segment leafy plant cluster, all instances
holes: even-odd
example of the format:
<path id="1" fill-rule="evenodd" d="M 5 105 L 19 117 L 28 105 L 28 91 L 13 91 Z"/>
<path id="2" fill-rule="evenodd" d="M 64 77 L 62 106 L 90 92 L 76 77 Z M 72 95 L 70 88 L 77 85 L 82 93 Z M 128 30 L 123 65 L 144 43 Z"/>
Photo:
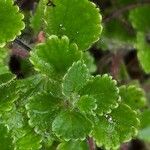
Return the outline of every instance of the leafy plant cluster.
<path id="1" fill-rule="evenodd" d="M 103 147 L 106 149 L 118 149 L 121 144 L 129 141 L 134 137 L 136 137 L 140 128 L 140 120 L 141 120 L 144 131 L 140 132 L 139 137 L 143 138 L 143 133 L 150 129 L 144 129 L 147 125 L 143 118 L 149 114 L 148 110 L 142 114 L 141 109 L 145 107 L 146 103 L 146 99 L 144 91 L 137 85 L 125 85 L 119 86 L 116 81 L 109 74 L 97 75 L 93 75 L 96 68 L 93 58 L 87 50 L 97 41 L 98 41 L 102 31 L 102 17 L 99 9 L 94 3 L 87 0 L 55 0 L 51 1 L 45 0 L 40 0 L 33 15 L 26 24 L 26 28 L 23 20 L 24 16 L 17 5 L 15 5 L 13 0 L 0 0 L 0 91 L 0 149 L 5 150 L 9 150 L 13 149 L 20 150 L 29 150 L 27 149 L 40 150 L 55 149 L 62 150 L 91 150 L 90 139 L 98 147 Z M 25 30 L 31 27 L 35 36 L 42 30 L 45 34 L 41 43 L 35 42 L 32 45 L 30 55 L 26 58 L 27 68 L 31 72 L 23 79 L 19 79 L 10 71 L 8 65 L 10 52 L 10 43 L 18 37 L 23 29 Z M 144 47 L 144 53 L 139 51 L 139 58 L 145 71 L 149 70 L 149 65 L 144 64 L 148 56 L 145 52 L 147 45 L 144 44 L 144 35 L 143 26 L 139 22 L 141 12 L 136 10 L 130 13 L 130 17 L 133 22 L 134 27 L 139 31 L 137 35 L 137 46 L 139 49 Z M 135 20 L 134 15 L 140 14 Z M 102 32 L 102 38 L 104 37 Z"/>

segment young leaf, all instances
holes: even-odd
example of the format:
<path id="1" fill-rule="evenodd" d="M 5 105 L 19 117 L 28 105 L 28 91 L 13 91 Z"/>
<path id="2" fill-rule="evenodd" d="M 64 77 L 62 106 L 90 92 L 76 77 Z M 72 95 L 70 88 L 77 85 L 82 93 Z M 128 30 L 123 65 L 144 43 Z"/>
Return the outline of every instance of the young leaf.
<path id="1" fill-rule="evenodd" d="M 89 149 L 88 145 L 86 141 L 70 141 L 68 142 L 64 142 L 59 144 L 57 148 L 57 150 L 89 150 Z"/>
<path id="2" fill-rule="evenodd" d="M 58 137 L 66 141 L 73 140 L 84 140 L 90 133 L 92 129 L 92 125 L 91 121 L 90 121 L 84 116 L 80 113 L 75 111 L 66 110 L 68 111 L 60 112 L 60 113 L 54 120 L 52 124 L 52 130 L 57 136 Z"/>
<path id="3" fill-rule="evenodd" d="M 12 105 L 14 101 L 18 98 L 18 94 L 16 93 L 18 93 L 16 89 L 16 85 L 15 81 L 10 82 L 12 83 L 4 84 L 0 85 L 0 113 L 2 113 L 4 111 L 8 111 L 12 109 Z"/>
<path id="4" fill-rule="evenodd" d="M 61 103 L 61 100 L 52 96 L 51 94 L 41 93 L 42 94 L 33 95 L 30 99 L 27 105 L 26 104 L 26 108 L 28 112 L 28 117 L 30 118 L 29 122 L 30 126 L 35 128 L 36 132 L 41 134 L 42 135 L 46 137 L 51 136 L 52 132 L 51 130 L 52 128 L 52 123 L 54 119 L 59 112 Z"/>
<path id="5" fill-rule="evenodd" d="M 12 142 L 13 141 L 8 131 L 7 127 L 0 123 L 0 149 L 3 150 L 14 150 L 14 148 Z"/>
<path id="6" fill-rule="evenodd" d="M 87 81 L 90 77 L 90 75 L 89 71 L 84 63 L 80 61 L 74 63 L 73 64 L 68 70 L 66 74 L 63 79 L 62 88 L 63 93 L 64 95 L 69 97 L 70 96 L 74 93 L 78 93 L 79 90 L 85 85 Z"/>
<path id="7" fill-rule="evenodd" d="M 112 80 L 111 76 L 109 76 L 106 74 L 102 76 L 97 76 L 92 78 L 92 79 L 88 81 L 86 85 L 80 90 L 79 95 L 83 96 L 84 95 L 88 95 L 92 97 L 96 100 L 97 104 L 97 107 L 96 112 L 100 115 L 104 114 L 102 113 L 107 113 L 111 111 L 111 109 L 116 108 L 118 105 L 119 96 L 118 92 L 119 92 L 117 87 L 116 86 L 116 81 L 114 80 Z"/>
<path id="8" fill-rule="evenodd" d="M 87 114 L 93 114 L 93 110 L 96 110 L 97 106 L 96 102 L 96 98 L 95 100 L 94 98 L 87 95 L 83 96 L 77 101 L 77 106 L 80 111 Z"/>
<path id="9" fill-rule="evenodd" d="M 0 26 L 0 47 L 3 47 L 6 43 L 7 42 L 12 41 L 16 38 L 15 37 L 21 34 L 21 30 L 24 29 L 24 25 L 25 26 L 22 20 L 24 18 L 23 13 L 22 15 L 19 11 L 19 7 L 14 5 L 14 1 L 12 0 L 0 0 L 0 21 L 1 19 Z"/>
<path id="10" fill-rule="evenodd" d="M 138 31 L 142 31 L 145 32 L 149 31 L 150 27 L 150 18 L 149 14 L 150 6 L 148 5 L 146 5 L 142 7 L 137 7 L 137 8 L 130 11 L 130 13 L 129 18 L 134 28 L 138 30 Z"/>
<path id="11" fill-rule="evenodd" d="M 101 117 L 99 117 L 99 119 L 95 121 L 95 126 L 93 131 L 92 134 L 95 140 L 97 145 L 101 147 L 102 145 L 105 146 L 106 149 L 115 149 L 119 147 L 120 143 L 126 142 L 130 140 L 131 140 L 132 137 L 137 135 L 137 133 L 139 125 L 139 121 L 135 112 L 131 110 L 132 109 L 128 106 L 124 104 L 120 104 L 118 108 L 113 110 L 112 110 L 111 114 L 108 114 Z"/>
<path id="12" fill-rule="evenodd" d="M 144 33 L 138 32 L 137 34 L 137 38 L 136 47 L 138 51 L 138 58 L 140 61 L 140 63 L 142 67 L 146 73 L 150 73 L 150 60 L 149 62 L 150 56 L 150 44 L 146 41 L 146 37 Z"/>
<path id="13" fill-rule="evenodd" d="M 54 36 L 50 36 L 46 43 L 38 45 L 32 53 L 31 51 L 31 57 L 30 59 L 35 68 L 44 74 L 52 78 L 55 78 L 59 76 L 59 75 L 63 75 L 72 64 L 75 61 L 79 60 L 81 57 L 81 53 L 78 49 L 76 44 L 71 44 L 69 43 L 69 39 L 65 36 L 64 36 L 60 39 L 56 36 L 52 35 Z"/>
<path id="14" fill-rule="evenodd" d="M 90 0 L 75 0 L 77 1 L 71 0 L 53 0 L 54 7 L 52 6 L 48 8 L 47 7 L 46 16 L 46 20 L 47 24 L 46 31 L 49 35 L 56 35 L 60 36 L 64 35 L 68 36 L 70 40 L 77 44 L 79 47 L 79 49 L 84 50 L 89 48 L 92 44 L 93 43 L 98 40 L 102 29 L 101 22 L 101 16 L 99 13 L 99 9 L 97 8 L 96 7 L 94 3 L 88 1 Z"/>
<path id="15" fill-rule="evenodd" d="M 146 98 L 143 90 L 140 88 L 136 86 L 132 85 L 128 86 L 121 86 L 120 89 L 120 95 L 123 102 L 128 105 L 133 109 L 136 110 L 140 109 L 144 107 L 146 103 Z"/>

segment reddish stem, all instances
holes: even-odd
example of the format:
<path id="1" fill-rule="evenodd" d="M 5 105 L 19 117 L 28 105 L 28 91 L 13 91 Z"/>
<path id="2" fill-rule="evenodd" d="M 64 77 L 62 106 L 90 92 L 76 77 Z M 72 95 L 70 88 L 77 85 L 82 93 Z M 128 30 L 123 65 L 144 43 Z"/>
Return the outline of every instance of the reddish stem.
<path id="1" fill-rule="evenodd" d="M 95 144 L 93 138 L 89 137 L 88 136 L 87 142 L 88 140 L 89 149 L 91 150 L 95 150 Z"/>

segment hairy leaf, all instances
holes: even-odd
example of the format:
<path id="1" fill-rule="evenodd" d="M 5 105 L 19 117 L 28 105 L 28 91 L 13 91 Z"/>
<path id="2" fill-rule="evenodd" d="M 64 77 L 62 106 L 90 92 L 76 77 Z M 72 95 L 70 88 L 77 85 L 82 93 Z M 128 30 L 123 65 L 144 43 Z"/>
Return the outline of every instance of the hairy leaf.
<path id="1" fill-rule="evenodd" d="M 34 64 L 35 68 L 36 69 L 43 73 L 52 78 L 55 78 L 59 76 L 57 75 L 63 75 L 72 64 L 75 61 L 79 60 L 81 57 L 81 53 L 78 49 L 76 44 L 71 44 L 69 43 L 69 39 L 65 36 L 64 36 L 60 39 L 56 36 L 52 35 L 54 36 L 50 36 L 48 40 L 43 44 L 39 44 L 31 54 L 31 58 L 30 59 L 33 64 Z"/>
<path id="2" fill-rule="evenodd" d="M 60 36 L 64 35 L 68 36 L 70 40 L 76 43 L 79 47 L 79 49 L 83 50 L 88 49 L 91 45 L 93 43 L 98 40 L 102 29 L 101 24 L 101 16 L 99 13 L 99 9 L 97 8 L 96 7 L 94 3 L 90 2 L 87 0 L 54 0 L 52 1 L 54 5 L 55 6 L 48 7 L 46 13 L 46 19 L 47 25 L 46 30 L 49 35 L 56 35 Z"/>
<path id="3" fill-rule="evenodd" d="M 120 89 L 120 94 L 121 98 L 125 104 L 129 105 L 132 109 L 136 110 L 140 109 L 144 107 L 146 103 L 146 99 L 144 91 L 140 88 L 136 86 L 132 85 L 128 86 L 121 86 Z"/>
<path id="4" fill-rule="evenodd" d="M 66 141 L 73 140 L 78 140 L 76 139 L 83 140 L 88 136 L 88 135 L 91 131 L 92 130 L 92 126 L 91 122 L 80 113 L 75 111 L 73 111 L 67 110 L 69 111 L 60 112 L 60 113 L 54 120 L 52 124 L 52 129 L 53 131 L 57 136 L 58 137 Z"/>
<path id="5" fill-rule="evenodd" d="M 80 111 L 87 114 L 93 114 L 93 110 L 96 110 L 97 108 L 96 99 L 94 99 L 94 98 L 87 95 L 83 96 L 77 101 L 77 106 Z"/>
<path id="6" fill-rule="evenodd" d="M 84 63 L 80 61 L 74 63 L 73 64 L 68 70 L 63 79 L 62 90 L 65 96 L 70 96 L 75 93 L 79 93 L 77 92 L 85 85 L 87 81 L 90 77 L 90 75 L 89 71 Z"/>
<path id="7" fill-rule="evenodd" d="M 118 108 L 113 110 L 112 110 L 111 114 L 107 114 L 101 117 L 99 117 L 99 119 L 95 121 L 95 126 L 92 134 L 98 146 L 105 146 L 106 149 L 115 149 L 119 147 L 120 143 L 126 142 L 130 140 L 131 140 L 132 137 L 137 135 L 137 133 L 139 125 L 139 121 L 135 112 L 131 110 L 131 108 L 124 104 L 120 104 Z"/>
<path id="8" fill-rule="evenodd" d="M 6 43 L 7 42 L 12 41 L 16 38 L 15 37 L 21 34 L 21 30 L 24 29 L 24 25 L 25 26 L 22 20 L 24 18 L 23 13 L 22 15 L 19 11 L 19 7 L 14 5 L 14 1 L 12 0 L 0 0 L 0 47 L 3 47 Z"/>
<path id="9" fill-rule="evenodd" d="M 30 126 L 35 128 L 36 132 L 42 135 L 46 138 L 50 138 L 48 137 L 51 136 L 52 132 L 52 123 L 54 119 L 59 112 L 61 106 L 61 102 L 63 102 L 59 99 L 54 97 L 50 94 L 46 93 L 40 93 L 42 94 L 38 94 L 31 97 L 27 105 L 26 104 L 26 108 L 28 112 L 28 117 L 30 118 L 29 122 Z"/>
<path id="10" fill-rule="evenodd" d="M 112 80 L 111 76 L 109 76 L 105 74 L 106 75 L 93 77 L 91 80 L 90 79 L 87 83 L 80 91 L 79 93 L 81 96 L 84 95 L 88 95 L 96 99 L 97 104 L 97 108 L 96 112 L 100 115 L 103 115 L 101 114 L 106 113 L 112 111 L 110 110 L 117 107 L 118 105 L 119 96 L 118 92 L 118 88 L 116 86 L 116 81 L 114 80 Z"/>

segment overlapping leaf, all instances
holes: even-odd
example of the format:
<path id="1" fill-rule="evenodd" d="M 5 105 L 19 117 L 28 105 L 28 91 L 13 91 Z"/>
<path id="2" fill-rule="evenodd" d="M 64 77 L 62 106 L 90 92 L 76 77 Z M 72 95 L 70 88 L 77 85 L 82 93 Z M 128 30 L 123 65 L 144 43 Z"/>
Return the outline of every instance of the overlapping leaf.
<path id="1" fill-rule="evenodd" d="M 101 15 L 99 14 L 99 10 L 94 4 L 87 0 L 75 0 L 77 1 L 71 0 L 54 0 L 52 1 L 53 5 L 47 8 L 46 15 L 46 20 L 47 24 L 46 31 L 49 35 L 59 35 L 57 36 L 67 35 L 71 41 L 76 42 L 79 47 L 79 49 L 84 50 L 88 48 L 92 45 L 92 43 L 98 40 L 102 29 L 101 24 Z"/>
<path id="2" fill-rule="evenodd" d="M 74 63 L 73 64 L 69 69 L 63 79 L 62 90 L 65 96 L 71 96 L 71 94 L 76 93 L 78 93 L 83 87 L 86 83 L 89 78 L 90 78 L 90 74 L 89 71 L 84 63 L 80 61 Z"/>
<path id="3" fill-rule="evenodd" d="M 12 139 L 10 133 L 9 135 L 7 127 L 2 124 L 0 124 L 0 149 L 3 150 L 13 150 L 14 148 L 12 143 Z"/>
<path id="4" fill-rule="evenodd" d="M 52 96 L 51 94 L 41 93 L 43 94 L 37 94 L 36 96 L 32 96 L 30 99 L 30 100 L 26 106 L 26 108 L 28 111 L 28 115 L 30 119 L 29 122 L 30 126 L 35 128 L 37 133 L 38 133 L 42 135 L 46 138 L 50 137 L 52 134 L 52 123 L 57 114 L 59 113 L 61 105 L 61 100 Z"/>
<path id="5" fill-rule="evenodd" d="M 0 113 L 4 112 L 2 111 L 7 111 L 11 110 L 13 103 L 18 97 L 17 91 L 16 89 L 16 85 L 15 81 L 10 82 L 12 83 L 4 84 L 0 85 Z"/>
<path id="6" fill-rule="evenodd" d="M 131 108 L 124 104 L 120 104 L 118 108 L 113 110 L 111 113 L 101 117 L 99 117 L 99 119 L 95 121 L 95 125 L 94 130 L 92 134 L 98 146 L 105 146 L 106 149 L 115 149 L 119 147 L 120 143 L 126 142 L 130 140 L 133 137 L 137 135 L 137 133 L 139 125 L 139 121 L 135 112 L 131 110 Z"/>
<path id="7" fill-rule="evenodd" d="M 3 47 L 6 43 L 7 42 L 12 41 L 16 38 L 15 37 L 21 34 L 21 30 L 24 29 L 24 24 L 22 20 L 24 16 L 19 11 L 19 7 L 14 5 L 14 1 L 12 0 L 1 0 L 0 3 L 0 47 Z"/>
<path id="8" fill-rule="evenodd" d="M 86 141 L 68 141 L 70 142 L 65 142 L 58 145 L 57 150 L 89 150 L 89 149 L 88 145 Z"/>
<path id="9" fill-rule="evenodd" d="M 61 75 L 63 75 L 72 64 L 75 61 L 79 60 L 81 57 L 81 53 L 78 49 L 76 44 L 71 44 L 69 43 L 69 39 L 65 36 L 63 36 L 60 40 L 58 37 L 53 35 L 54 36 L 50 36 L 46 43 L 38 45 L 35 49 L 31 54 L 31 58 L 30 59 L 33 64 L 34 64 L 35 68 L 44 74 L 45 74 L 51 78 L 56 78 Z"/>
<path id="10" fill-rule="evenodd" d="M 146 99 L 145 94 L 143 90 L 136 86 L 131 85 L 129 86 L 121 86 L 120 89 L 120 95 L 123 102 L 128 105 L 133 109 L 136 110 L 140 109 L 144 107 L 146 103 Z"/>
<path id="11" fill-rule="evenodd" d="M 79 93 L 81 96 L 86 95 L 93 97 L 96 101 L 97 103 L 97 107 L 96 111 L 99 115 L 103 115 L 101 114 L 106 113 L 112 111 L 110 110 L 117 107 L 118 105 L 119 98 L 118 93 L 118 88 L 116 86 L 116 81 L 114 80 L 112 80 L 111 76 L 109 76 L 106 74 L 102 76 L 97 76 L 92 78 L 92 79 L 88 81 L 86 85 L 81 89 Z"/>
<path id="12" fill-rule="evenodd" d="M 67 111 L 60 112 L 60 113 L 54 120 L 52 124 L 52 129 L 53 131 L 57 136 L 58 137 L 66 141 L 73 140 L 78 140 L 76 139 L 83 140 L 90 134 L 90 133 L 92 129 L 92 125 L 91 121 L 88 120 L 85 116 L 78 112 L 74 111 L 66 110 Z"/>

